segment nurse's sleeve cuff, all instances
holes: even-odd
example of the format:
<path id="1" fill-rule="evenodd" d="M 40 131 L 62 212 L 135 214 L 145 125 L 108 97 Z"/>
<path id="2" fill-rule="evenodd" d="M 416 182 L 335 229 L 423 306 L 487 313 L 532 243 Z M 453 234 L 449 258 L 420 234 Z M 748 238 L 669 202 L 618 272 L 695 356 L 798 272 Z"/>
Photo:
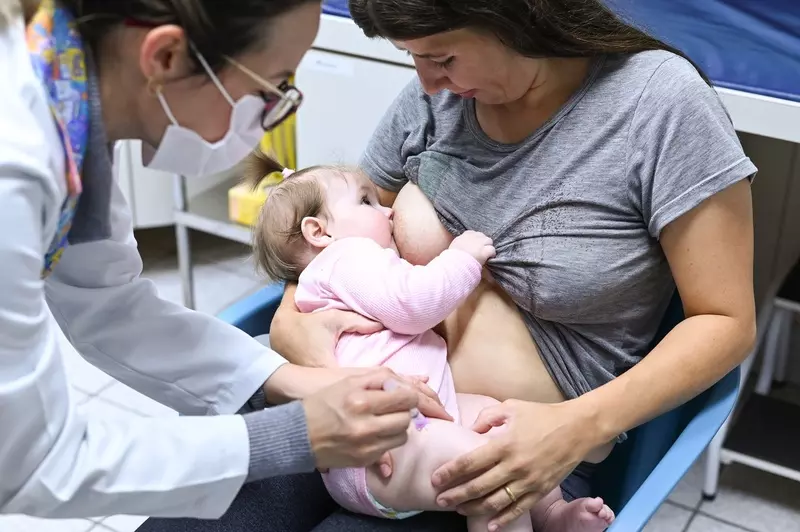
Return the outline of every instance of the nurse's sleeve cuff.
<path id="1" fill-rule="evenodd" d="M 259 387 L 259 389 L 252 395 L 248 401 L 242 408 L 239 412 L 239 414 L 243 414 L 260 411 L 267 407 L 266 396 L 263 387 Z"/>
<path id="2" fill-rule="evenodd" d="M 244 416 L 248 432 L 250 447 L 250 461 L 247 482 L 255 481 L 276 476 L 310 472 L 315 469 L 315 461 L 310 444 L 304 409 L 299 400 L 291 403 L 251 413 Z"/>
<path id="3" fill-rule="evenodd" d="M 245 368 L 239 370 L 238 375 L 231 379 L 231 384 L 218 392 L 218 401 L 211 413 L 216 414 L 238 413 L 242 414 L 256 410 L 258 405 L 263 403 L 262 409 L 266 406 L 265 399 L 260 402 L 258 394 L 263 394 L 263 387 L 265 383 L 279 367 L 287 363 L 285 359 L 273 350 L 262 346 L 256 343 L 260 351 L 251 364 Z"/>

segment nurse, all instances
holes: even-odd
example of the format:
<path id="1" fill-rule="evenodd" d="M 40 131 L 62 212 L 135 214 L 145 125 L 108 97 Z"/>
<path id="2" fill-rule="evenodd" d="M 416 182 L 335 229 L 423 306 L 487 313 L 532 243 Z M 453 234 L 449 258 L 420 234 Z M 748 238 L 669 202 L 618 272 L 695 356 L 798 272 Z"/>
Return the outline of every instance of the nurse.
<path id="1" fill-rule="evenodd" d="M 382 371 L 360 372 L 295 367 L 240 331 L 217 320 L 160 299 L 152 283 L 139 277 L 143 266 L 133 237 L 130 213 L 113 178 L 110 146 L 120 139 L 140 139 L 156 148 L 150 167 L 194 177 L 224 170 L 243 158 L 263 134 L 295 111 L 302 97 L 287 81 L 316 36 L 321 4 L 314 0 L 70 0 L 41 2 L 0 0 L 0 323 L 0 512 L 52 517 L 80 517 L 127 514 L 213 518 L 223 514 L 245 481 L 323 468 L 368 465 L 404 441 L 412 408 L 418 406 L 428 415 L 445 416 L 433 393 L 417 380 Z M 62 360 L 74 350 L 112 376 L 186 416 L 118 422 L 83 416 L 72 403 Z M 369 331 L 374 325 L 341 313 L 334 332 Z M 390 393 L 381 390 L 385 380 L 400 377 L 411 384 Z M 264 410 L 265 404 L 285 404 Z"/>

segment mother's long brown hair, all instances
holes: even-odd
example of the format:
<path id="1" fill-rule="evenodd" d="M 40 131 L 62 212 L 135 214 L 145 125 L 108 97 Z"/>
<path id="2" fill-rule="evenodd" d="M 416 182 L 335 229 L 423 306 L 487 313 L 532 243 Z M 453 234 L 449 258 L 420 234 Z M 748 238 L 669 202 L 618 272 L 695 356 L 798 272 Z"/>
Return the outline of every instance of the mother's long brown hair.
<path id="1" fill-rule="evenodd" d="M 609 54 L 624 54 L 652 50 L 666 50 L 690 60 L 684 53 L 626 22 L 599 0 L 349 0 L 351 16 L 368 37 L 381 37 L 396 40 L 413 40 L 463 28 L 472 28 L 490 32 L 508 47 L 527 57 L 585 57 Z M 703 79 L 708 80 L 700 69 L 695 65 Z"/>

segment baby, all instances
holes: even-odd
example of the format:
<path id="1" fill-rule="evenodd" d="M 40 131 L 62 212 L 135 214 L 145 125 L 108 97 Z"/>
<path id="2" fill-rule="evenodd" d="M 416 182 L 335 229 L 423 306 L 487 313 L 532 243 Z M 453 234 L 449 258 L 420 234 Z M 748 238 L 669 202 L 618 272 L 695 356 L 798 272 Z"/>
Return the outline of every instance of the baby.
<path id="1" fill-rule="evenodd" d="M 323 166 L 295 172 L 269 194 L 255 231 L 255 247 L 258 264 L 271 278 L 297 282 L 296 303 L 302 313 L 344 308 L 383 324 L 386 329 L 370 335 L 346 334 L 339 339 L 334 355 L 341 367 L 387 366 L 399 374 L 424 375 L 455 422 L 429 419 L 424 427 L 411 427 L 407 444 L 392 452 L 394 469 L 389 480 L 373 467 L 332 470 L 322 476 L 330 495 L 343 507 L 354 512 L 392 519 L 402 519 L 423 511 L 438 510 L 430 477 L 436 468 L 486 442 L 494 434 L 480 435 L 470 429 L 480 410 L 498 402 L 492 398 L 456 393 L 443 339 L 431 330 L 457 308 L 479 284 L 483 265 L 496 253 L 488 236 L 470 230 L 454 239 L 450 247 L 425 266 L 414 266 L 399 257 L 393 238 L 393 210 L 380 205 L 376 186 L 360 170 Z M 515 532 L 546 531 L 585 532 L 603 531 L 613 520 L 613 513 L 598 497 L 565 502 L 558 487 L 527 514 L 504 529 Z M 468 519 L 469 532 L 487 532 L 489 517 Z M 250 167 L 258 178 L 258 154 Z"/>

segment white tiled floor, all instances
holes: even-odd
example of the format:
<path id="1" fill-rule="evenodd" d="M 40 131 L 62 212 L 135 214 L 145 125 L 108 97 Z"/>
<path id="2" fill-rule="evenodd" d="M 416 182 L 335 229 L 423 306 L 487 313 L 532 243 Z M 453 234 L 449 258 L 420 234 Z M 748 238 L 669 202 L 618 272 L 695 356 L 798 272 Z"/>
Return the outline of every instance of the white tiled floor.
<path id="1" fill-rule="evenodd" d="M 703 502 L 699 509 L 701 514 L 721 519 L 756 532 L 800 532 L 800 483 L 739 465 L 734 463 L 723 471 L 719 494 L 713 502 Z"/>
<path id="2" fill-rule="evenodd" d="M 645 532 L 662 532 L 683 531 L 693 517 L 693 511 L 670 503 L 665 503 L 656 513 L 645 528 Z"/>
<path id="3" fill-rule="evenodd" d="M 800 532 L 800 484 L 735 465 L 726 468 L 722 473 L 720 492 L 714 502 L 702 502 L 702 461 L 692 468 L 646 527 L 644 532 Z M 242 246 L 198 235 L 192 238 L 196 248 L 195 280 L 197 288 L 198 311 L 214 313 L 258 288 L 260 284 L 247 257 L 247 250 Z M 75 401 L 95 415 L 111 418 L 176 415 L 171 410 L 148 399 L 104 374 L 80 359 L 66 361 L 69 374 L 74 387 Z M 137 236 L 145 264 L 145 276 L 154 280 L 162 297 L 181 302 L 180 282 L 177 274 L 172 231 L 149 231 Z M 134 532 L 144 519 L 140 517 L 120 516 L 87 520 L 42 520 L 18 516 L 0 517 L 0 532 Z"/>
<path id="4" fill-rule="evenodd" d="M 700 458 L 686 474 L 673 491 L 668 500 L 676 504 L 692 510 L 697 509 L 701 503 L 702 497 L 701 487 L 703 482 L 703 470 L 704 462 Z"/>

